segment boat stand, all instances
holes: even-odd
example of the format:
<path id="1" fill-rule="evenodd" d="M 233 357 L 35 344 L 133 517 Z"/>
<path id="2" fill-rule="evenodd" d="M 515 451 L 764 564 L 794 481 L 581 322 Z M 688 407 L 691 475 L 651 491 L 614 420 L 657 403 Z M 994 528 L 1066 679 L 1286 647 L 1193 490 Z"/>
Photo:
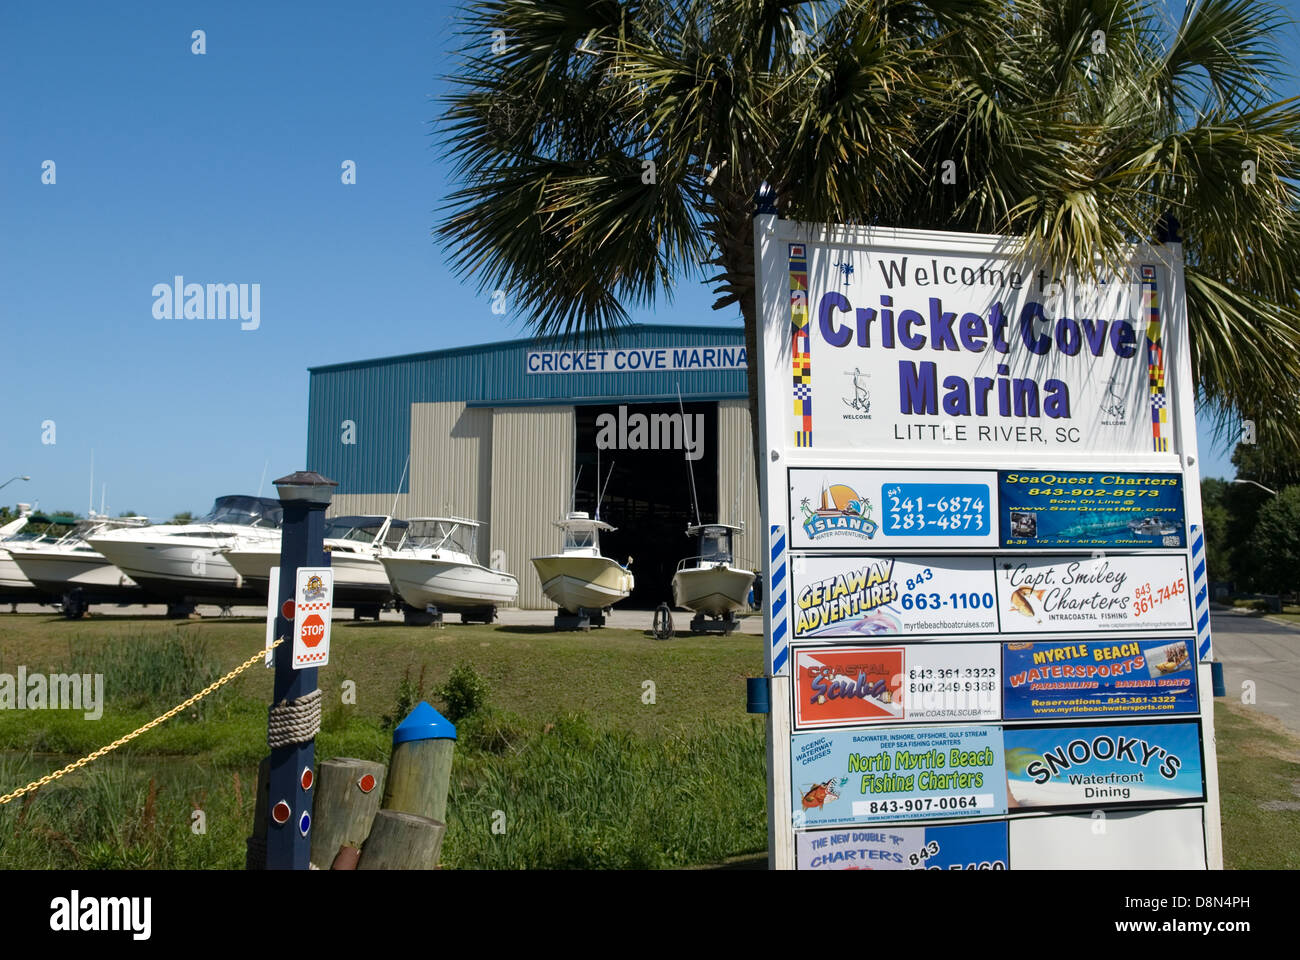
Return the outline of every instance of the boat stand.
<path id="1" fill-rule="evenodd" d="M 408 605 L 403 607 L 403 619 L 405 625 L 416 626 L 434 626 L 438 628 L 443 628 L 443 614 L 435 605 L 430 604 L 422 611 Z"/>
<path id="2" fill-rule="evenodd" d="M 593 627 L 603 627 L 605 623 L 604 610 L 591 611 L 580 607 L 578 614 L 572 614 L 565 610 L 561 609 L 557 611 L 554 621 L 554 629 L 558 631 L 588 631 Z"/>
<path id="3" fill-rule="evenodd" d="M 739 622 L 734 614 L 728 614 L 724 617 L 714 618 L 702 613 L 697 613 L 690 622 L 690 630 L 694 633 L 729 635 L 739 627 Z"/>

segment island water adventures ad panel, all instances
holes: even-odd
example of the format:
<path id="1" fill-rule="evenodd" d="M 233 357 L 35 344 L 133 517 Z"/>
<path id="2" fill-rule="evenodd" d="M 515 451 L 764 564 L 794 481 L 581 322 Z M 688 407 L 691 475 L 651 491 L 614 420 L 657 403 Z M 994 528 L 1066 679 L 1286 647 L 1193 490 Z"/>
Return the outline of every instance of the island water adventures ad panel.
<path id="1" fill-rule="evenodd" d="M 999 472 L 999 489 L 1001 544 L 1004 548 L 1179 549 L 1187 547 L 1182 477 L 1176 474 L 1124 473 L 1067 473 L 1005 471 Z"/>
<path id="2" fill-rule="evenodd" d="M 997 548 L 997 474 L 991 471 L 945 471 L 848 469 L 837 470 L 793 469 L 789 472 L 791 545 L 795 549 L 812 549 Z"/>

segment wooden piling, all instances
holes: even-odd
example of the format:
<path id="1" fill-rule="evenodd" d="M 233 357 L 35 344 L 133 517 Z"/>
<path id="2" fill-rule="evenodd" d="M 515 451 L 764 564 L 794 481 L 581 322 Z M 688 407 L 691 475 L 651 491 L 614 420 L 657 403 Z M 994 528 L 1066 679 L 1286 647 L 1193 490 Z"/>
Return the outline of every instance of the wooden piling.
<path id="1" fill-rule="evenodd" d="M 330 869 L 342 846 L 361 847 L 371 829 L 372 822 L 379 809 L 384 787 L 385 771 L 383 764 L 354 758 L 334 758 L 319 764 L 313 805 L 314 817 L 311 839 L 311 862 L 323 869 Z"/>
<path id="2" fill-rule="evenodd" d="M 415 815 L 444 823 L 455 741 L 451 739 L 408 740 L 394 746 L 383 797 L 383 808 Z"/>
<path id="3" fill-rule="evenodd" d="M 377 814 L 357 865 L 357 870 L 432 870 L 437 864 L 446 824 L 424 817 L 399 811 L 382 809 Z"/>

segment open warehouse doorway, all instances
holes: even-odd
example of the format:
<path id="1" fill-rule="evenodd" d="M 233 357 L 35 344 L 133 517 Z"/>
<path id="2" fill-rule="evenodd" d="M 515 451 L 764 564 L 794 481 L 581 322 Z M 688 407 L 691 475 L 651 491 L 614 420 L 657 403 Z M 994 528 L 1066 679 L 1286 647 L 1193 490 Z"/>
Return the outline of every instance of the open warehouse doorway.
<path id="1" fill-rule="evenodd" d="M 595 515 L 598 494 L 597 463 L 599 459 L 604 496 L 600 504 L 600 517 L 619 529 L 601 536 L 602 553 L 623 563 L 631 555 L 636 587 L 621 608 L 652 609 L 662 602 L 672 603 L 672 578 L 679 560 L 695 553 L 695 543 L 685 536 L 686 527 L 696 521 L 692 499 L 692 475 L 702 523 L 716 521 L 718 505 L 718 412 L 716 402 L 702 403 L 654 403 L 582 406 L 576 407 L 575 509 Z"/>

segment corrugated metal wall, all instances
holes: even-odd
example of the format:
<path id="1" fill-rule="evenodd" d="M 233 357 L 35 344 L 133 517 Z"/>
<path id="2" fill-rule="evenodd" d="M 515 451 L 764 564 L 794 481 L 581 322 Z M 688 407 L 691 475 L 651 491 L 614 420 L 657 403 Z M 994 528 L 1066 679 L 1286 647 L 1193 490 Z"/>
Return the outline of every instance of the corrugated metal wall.
<path id="1" fill-rule="evenodd" d="M 407 494 L 400 494 L 395 497 L 391 494 L 336 494 L 332 499 L 327 515 L 331 517 L 350 515 L 384 515 L 392 512 L 394 516 L 404 519 L 410 515 L 407 509 Z"/>
<path id="2" fill-rule="evenodd" d="M 491 409 L 469 408 L 462 402 L 411 404 L 411 464 L 406 516 L 455 516 L 489 523 L 490 511 L 493 416 Z M 477 560 L 485 565 L 490 558 L 488 532 L 480 531 Z"/>
<path id="3" fill-rule="evenodd" d="M 751 420 L 747 400 L 725 400 L 718 403 L 718 444 L 719 518 L 721 522 L 733 524 L 744 523 L 745 535 L 737 539 L 734 549 L 738 558 L 759 565 L 766 540 L 761 527 L 751 436 Z"/>
<path id="4" fill-rule="evenodd" d="M 747 390 L 745 369 L 698 369 L 576 374 L 528 374 L 528 352 L 570 349 L 574 344 L 558 337 L 544 337 L 312 368 L 310 372 L 307 453 L 307 467 L 339 482 L 339 494 L 391 493 L 408 491 L 411 478 L 400 480 L 412 433 L 412 404 L 462 402 L 484 408 L 510 404 L 545 404 L 674 399 L 679 391 L 686 402 L 744 396 Z M 649 349 L 720 346 L 743 347 L 742 328 L 649 324 L 624 327 L 606 347 Z M 352 423 L 351 443 L 344 443 L 344 421 Z"/>
<path id="5" fill-rule="evenodd" d="M 504 552 L 504 568 L 519 578 L 519 606 L 528 609 L 555 608 L 544 595 L 530 558 L 559 550 L 559 530 L 552 524 L 569 510 L 575 458 L 575 422 L 573 406 L 494 408 L 492 412 L 491 515 L 489 531 L 490 549 Z"/>

